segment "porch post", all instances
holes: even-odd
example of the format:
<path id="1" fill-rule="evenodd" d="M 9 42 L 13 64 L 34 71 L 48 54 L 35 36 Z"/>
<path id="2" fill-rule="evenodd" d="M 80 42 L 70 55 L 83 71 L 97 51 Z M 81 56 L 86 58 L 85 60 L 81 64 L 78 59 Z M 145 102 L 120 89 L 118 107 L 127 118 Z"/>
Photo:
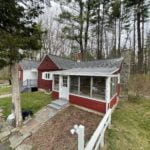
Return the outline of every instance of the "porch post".
<path id="1" fill-rule="evenodd" d="M 110 96 L 111 88 L 110 90 L 111 77 L 107 77 L 106 82 L 106 88 L 105 93 L 106 107 L 106 113 L 108 111 L 108 107 L 110 100 Z"/>
<path id="2" fill-rule="evenodd" d="M 70 94 L 70 76 L 67 77 L 68 81 L 67 79 L 67 84 L 69 91 Z"/>
<path id="3" fill-rule="evenodd" d="M 62 76 L 61 75 L 59 75 L 59 93 L 60 93 L 61 90 L 61 87 L 62 87 Z M 59 95 L 61 95 L 59 94 Z"/>

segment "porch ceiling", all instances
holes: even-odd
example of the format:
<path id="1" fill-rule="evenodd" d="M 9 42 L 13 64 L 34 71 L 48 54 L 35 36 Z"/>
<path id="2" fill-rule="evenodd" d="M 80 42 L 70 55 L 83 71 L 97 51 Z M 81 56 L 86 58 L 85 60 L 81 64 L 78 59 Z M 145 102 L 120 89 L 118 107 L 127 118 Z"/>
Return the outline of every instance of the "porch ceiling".
<path id="1" fill-rule="evenodd" d="M 114 72 L 118 71 L 118 68 L 116 67 L 109 68 L 105 68 L 101 67 L 102 68 L 77 68 L 66 70 L 53 72 L 53 74 L 60 75 L 69 75 L 84 76 L 102 76 L 104 77 L 107 76 L 105 77 L 110 76 L 116 76 L 118 75 L 113 75 Z"/>

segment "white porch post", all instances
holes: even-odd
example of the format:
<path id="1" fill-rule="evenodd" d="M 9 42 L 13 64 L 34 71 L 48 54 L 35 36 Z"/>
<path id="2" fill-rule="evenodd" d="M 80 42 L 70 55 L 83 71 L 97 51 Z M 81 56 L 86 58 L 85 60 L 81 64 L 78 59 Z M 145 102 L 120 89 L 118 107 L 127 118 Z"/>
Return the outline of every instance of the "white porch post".
<path id="1" fill-rule="evenodd" d="M 67 79 L 67 84 L 69 91 L 70 94 L 70 76 L 68 76 Z"/>
<path id="2" fill-rule="evenodd" d="M 111 88 L 110 90 L 111 77 L 107 77 L 106 82 L 106 88 L 105 93 L 106 107 L 106 113 L 108 110 L 108 105 L 110 101 L 110 96 Z"/>
<path id="3" fill-rule="evenodd" d="M 69 131 L 71 131 L 71 135 L 72 134 L 76 133 L 78 136 L 78 150 L 84 150 L 84 133 L 85 127 L 83 125 L 79 125 L 78 127 L 78 125 L 74 125 L 74 128 Z"/>
<path id="4" fill-rule="evenodd" d="M 61 75 L 59 75 L 59 99 L 60 97 L 60 93 L 62 89 L 63 80 Z"/>

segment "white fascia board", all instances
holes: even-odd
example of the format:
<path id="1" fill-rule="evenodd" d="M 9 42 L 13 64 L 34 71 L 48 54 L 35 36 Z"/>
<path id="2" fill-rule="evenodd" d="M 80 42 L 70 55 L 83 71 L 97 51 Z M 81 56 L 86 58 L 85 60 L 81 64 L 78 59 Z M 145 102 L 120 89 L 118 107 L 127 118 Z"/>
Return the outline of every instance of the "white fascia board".
<path id="1" fill-rule="evenodd" d="M 104 74 L 96 72 L 87 73 L 85 72 L 80 72 L 82 73 L 78 72 L 71 72 L 59 71 L 55 71 L 57 72 L 52 72 L 53 75 L 68 75 L 72 76 L 70 75 L 75 76 L 95 76 L 108 77 L 118 77 L 118 74 Z"/>

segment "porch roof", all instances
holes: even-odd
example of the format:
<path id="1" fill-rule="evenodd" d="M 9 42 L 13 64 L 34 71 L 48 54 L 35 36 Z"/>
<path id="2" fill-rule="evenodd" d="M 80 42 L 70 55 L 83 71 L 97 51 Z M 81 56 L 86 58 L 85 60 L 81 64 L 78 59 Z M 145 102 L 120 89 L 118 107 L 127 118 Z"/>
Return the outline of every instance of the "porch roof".
<path id="1" fill-rule="evenodd" d="M 70 70 L 57 71 L 53 72 L 53 74 L 58 75 L 68 75 L 83 76 L 102 76 L 104 77 L 107 76 L 105 77 L 110 76 L 117 76 L 117 73 L 116 75 L 112 73 L 119 71 L 117 70 L 120 70 L 116 67 L 108 68 L 104 67 L 106 68 L 102 67 L 95 67 L 93 68 L 78 68 L 68 69 Z"/>

